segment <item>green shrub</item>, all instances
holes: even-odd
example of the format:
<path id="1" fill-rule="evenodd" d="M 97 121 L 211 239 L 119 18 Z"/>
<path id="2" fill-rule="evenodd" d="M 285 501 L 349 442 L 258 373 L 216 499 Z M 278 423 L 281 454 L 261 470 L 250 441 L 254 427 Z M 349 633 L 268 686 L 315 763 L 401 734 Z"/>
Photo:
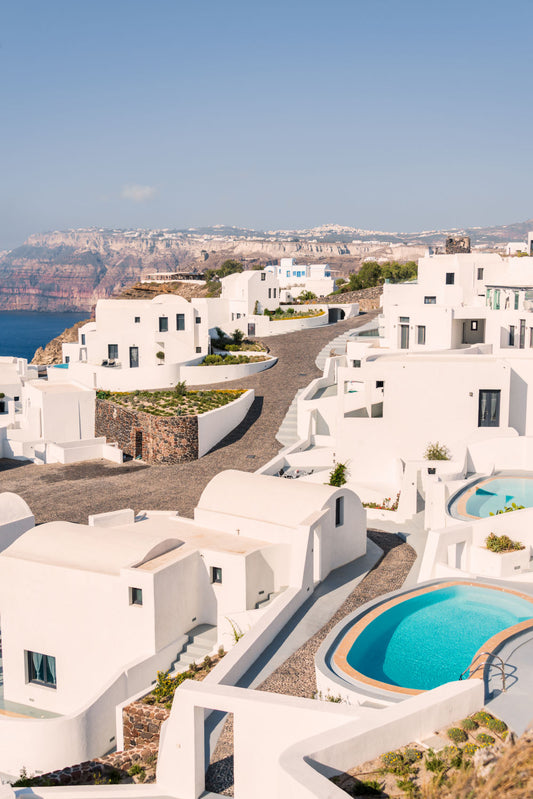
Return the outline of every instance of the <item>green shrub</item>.
<path id="1" fill-rule="evenodd" d="M 128 771 L 129 776 L 134 776 L 140 774 L 143 770 L 142 766 L 138 763 L 134 763 L 130 768 Z"/>
<path id="2" fill-rule="evenodd" d="M 339 487 L 343 486 L 347 481 L 347 463 L 338 463 L 330 473 L 329 486 Z"/>
<path id="3" fill-rule="evenodd" d="M 423 755 L 421 751 L 413 748 L 406 748 L 403 753 L 403 756 L 406 761 L 411 764 L 418 762 L 422 759 Z"/>
<path id="4" fill-rule="evenodd" d="M 175 385 L 174 390 L 174 394 L 179 397 L 184 397 L 187 393 L 186 381 L 180 381 Z"/>
<path id="5" fill-rule="evenodd" d="M 156 358 L 157 358 L 162 361 L 165 359 L 165 355 L 164 351 L 161 350 L 156 353 Z"/>
<path id="6" fill-rule="evenodd" d="M 437 442 L 428 444 L 424 453 L 424 459 L 429 460 L 450 460 L 450 454 L 448 449 L 445 445 L 441 445 L 437 440 Z"/>
<path id="7" fill-rule="evenodd" d="M 244 332 L 239 329 L 235 329 L 232 335 L 234 345 L 240 345 L 242 342 L 244 338 Z"/>
<path id="8" fill-rule="evenodd" d="M 464 756 L 471 757 L 479 748 L 476 744 L 469 742 L 464 745 L 464 746 L 462 750 L 464 755 Z"/>
<path id="9" fill-rule="evenodd" d="M 401 752 L 391 751 L 381 755 L 381 761 L 383 765 L 383 770 L 393 774 L 404 775 L 409 773 L 410 769 L 410 764 L 406 761 Z"/>
<path id="10" fill-rule="evenodd" d="M 384 783 L 380 783 L 375 780 L 357 780 L 355 785 L 353 787 L 353 795 L 360 796 L 371 796 L 380 795 L 383 793 Z"/>
<path id="11" fill-rule="evenodd" d="M 471 731 L 477 730 L 479 726 L 477 722 L 472 718 L 466 718 L 460 722 L 461 726 L 464 730 Z"/>
<path id="12" fill-rule="evenodd" d="M 487 547 L 490 551 L 498 553 L 522 550 L 526 547 L 520 542 L 511 540 L 507 535 L 502 535 L 498 536 L 493 533 L 490 533 L 485 542 Z"/>
<path id="13" fill-rule="evenodd" d="M 478 724 L 482 726 L 487 726 L 488 721 L 494 718 L 491 714 L 486 711 L 482 710 L 477 712 L 472 715 L 472 717 Z"/>
<path id="14" fill-rule="evenodd" d="M 495 743 L 495 738 L 492 736 L 485 733 L 481 733 L 476 736 L 477 742 L 483 747 L 491 745 Z"/>
<path id="15" fill-rule="evenodd" d="M 493 516 L 516 511 L 519 510 L 524 509 L 524 505 L 518 505 L 513 502 L 510 506 L 505 506 L 501 509 L 499 509 L 494 513 L 489 511 L 489 516 Z M 519 547 L 522 548 L 524 547 Z"/>
<path id="16" fill-rule="evenodd" d="M 447 734 L 450 739 L 455 743 L 462 743 L 468 741 L 468 736 L 466 732 L 462 729 L 457 727 L 448 729 Z"/>
<path id="17" fill-rule="evenodd" d="M 502 720 L 495 718 L 493 718 L 488 720 L 486 725 L 488 729 L 500 735 L 507 732 L 508 728 L 507 724 Z"/>

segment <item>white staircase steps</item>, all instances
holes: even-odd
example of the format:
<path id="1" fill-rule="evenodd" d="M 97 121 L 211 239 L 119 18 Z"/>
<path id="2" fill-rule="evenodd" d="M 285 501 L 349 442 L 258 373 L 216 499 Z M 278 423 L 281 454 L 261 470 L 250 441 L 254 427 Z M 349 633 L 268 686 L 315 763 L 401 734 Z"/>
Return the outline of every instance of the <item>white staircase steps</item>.
<path id="1" fill-rule="evenodd" d="M 217 629 L 215 625 L 201 624 L 188 631 L 188 641 L 177 655 L 176 659 L 172 664 L 170 668 L 170 673 L 186 671 L 192 663 L 201 663 L 207 655 L 211 653 L 217 641 Z"/>

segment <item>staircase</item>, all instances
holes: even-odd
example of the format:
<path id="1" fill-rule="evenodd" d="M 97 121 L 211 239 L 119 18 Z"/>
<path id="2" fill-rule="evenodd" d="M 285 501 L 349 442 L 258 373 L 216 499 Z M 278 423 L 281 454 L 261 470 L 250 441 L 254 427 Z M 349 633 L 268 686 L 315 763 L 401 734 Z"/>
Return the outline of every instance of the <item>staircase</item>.
<path id="1" fill-rule="evenodd" d="M 347 331 L 326 344 L 318 355 L 315 362 L 318 369 L 323 372 L 324 367 L 326 360 L 330 355 L 331 351 L 334 351 L 336 355 L 341 355 L 345 353 L 346 342 L 352 337 L 354 331 Z"/>
<path id="2" fill-rule="evenodd" d="M 255 604 L 255 609 L 263 608 L 270 604 L 275 598 L 281 594 L 286 590 L 288 586 L 282 586 L 278 591 L 270 593 L 268 595 L 266 598 L 260 601 Z"/>
<path id="3" fill-rule="evenodd" d="M 211 653 L 217 641 L 217 626 L 206 624 L 200 624 L 188 631 L 188 641 L 177 655 L 176 659 L 172 664 L 170 668 L 170 674 L 182 672 L 187 670 L 192 663 L 201 663 L 207 655 Z"/>
<path id="4" fill-rule="evenodd" d="M 297 402 L 299 395 L 306 389 L 302 388 L 297 391 L 277 433 L 275 437 L 277 441 L 281 443 L 285 447 L 292 445 L 298 441 L 297 424 Z"/>

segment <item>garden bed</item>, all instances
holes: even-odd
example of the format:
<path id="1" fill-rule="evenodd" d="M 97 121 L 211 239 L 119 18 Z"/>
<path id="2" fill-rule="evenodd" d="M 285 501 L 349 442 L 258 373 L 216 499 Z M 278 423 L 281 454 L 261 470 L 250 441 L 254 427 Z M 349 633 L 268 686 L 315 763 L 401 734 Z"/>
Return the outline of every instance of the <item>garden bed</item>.
<path id="1" fill-rule="evenodd" d="M 502 751 L 507 735 L 506 724 L 484 711 L 480 711 L 452 726 L 435 733 L 435 749 L 428 748 L 417 742 L 409 744 L 397 750 L 385 753 L 379 757 L 364 763 L 332 779 L 334 783 L 352 797 L 376 796 L 384 798 L 401 797 L 437 797 L 455 778 L 483 760 L 483 750 L 490 746 Z"/>
<path id="2" fill-rule="evenodd" d="M 224 406 L 239 398 L 245 392 L 241 390 L 221 390 L 190 391 L 183 388 L 178 390 L 119 392 L 101 391 L 97 392 L 97 399 L 108 400 L 129 410 L 142 412 L 157 416 L 168 417 L 185 415 L 190 416 L 199 415 Z"/>

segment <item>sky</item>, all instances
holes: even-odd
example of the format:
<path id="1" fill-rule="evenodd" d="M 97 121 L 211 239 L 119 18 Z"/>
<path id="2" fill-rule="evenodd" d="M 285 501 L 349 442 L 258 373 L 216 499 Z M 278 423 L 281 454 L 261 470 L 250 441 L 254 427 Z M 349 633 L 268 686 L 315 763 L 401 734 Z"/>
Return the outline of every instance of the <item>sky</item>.
<path id="1" fill-rule="evenodd" d="M 508 223 L 533 218 L 530 177 L 533 160 L 533 103 L 531 99 L 533 4 L 530 0 L 231 0 L 0 0 L 0 249 L 18 246 L 32 232 L 88 226 L 166 228 L 228 224 L 264 230 L 310 227 L 331 222 L 363 228 L 407 232 L 427 229 Z"/>

